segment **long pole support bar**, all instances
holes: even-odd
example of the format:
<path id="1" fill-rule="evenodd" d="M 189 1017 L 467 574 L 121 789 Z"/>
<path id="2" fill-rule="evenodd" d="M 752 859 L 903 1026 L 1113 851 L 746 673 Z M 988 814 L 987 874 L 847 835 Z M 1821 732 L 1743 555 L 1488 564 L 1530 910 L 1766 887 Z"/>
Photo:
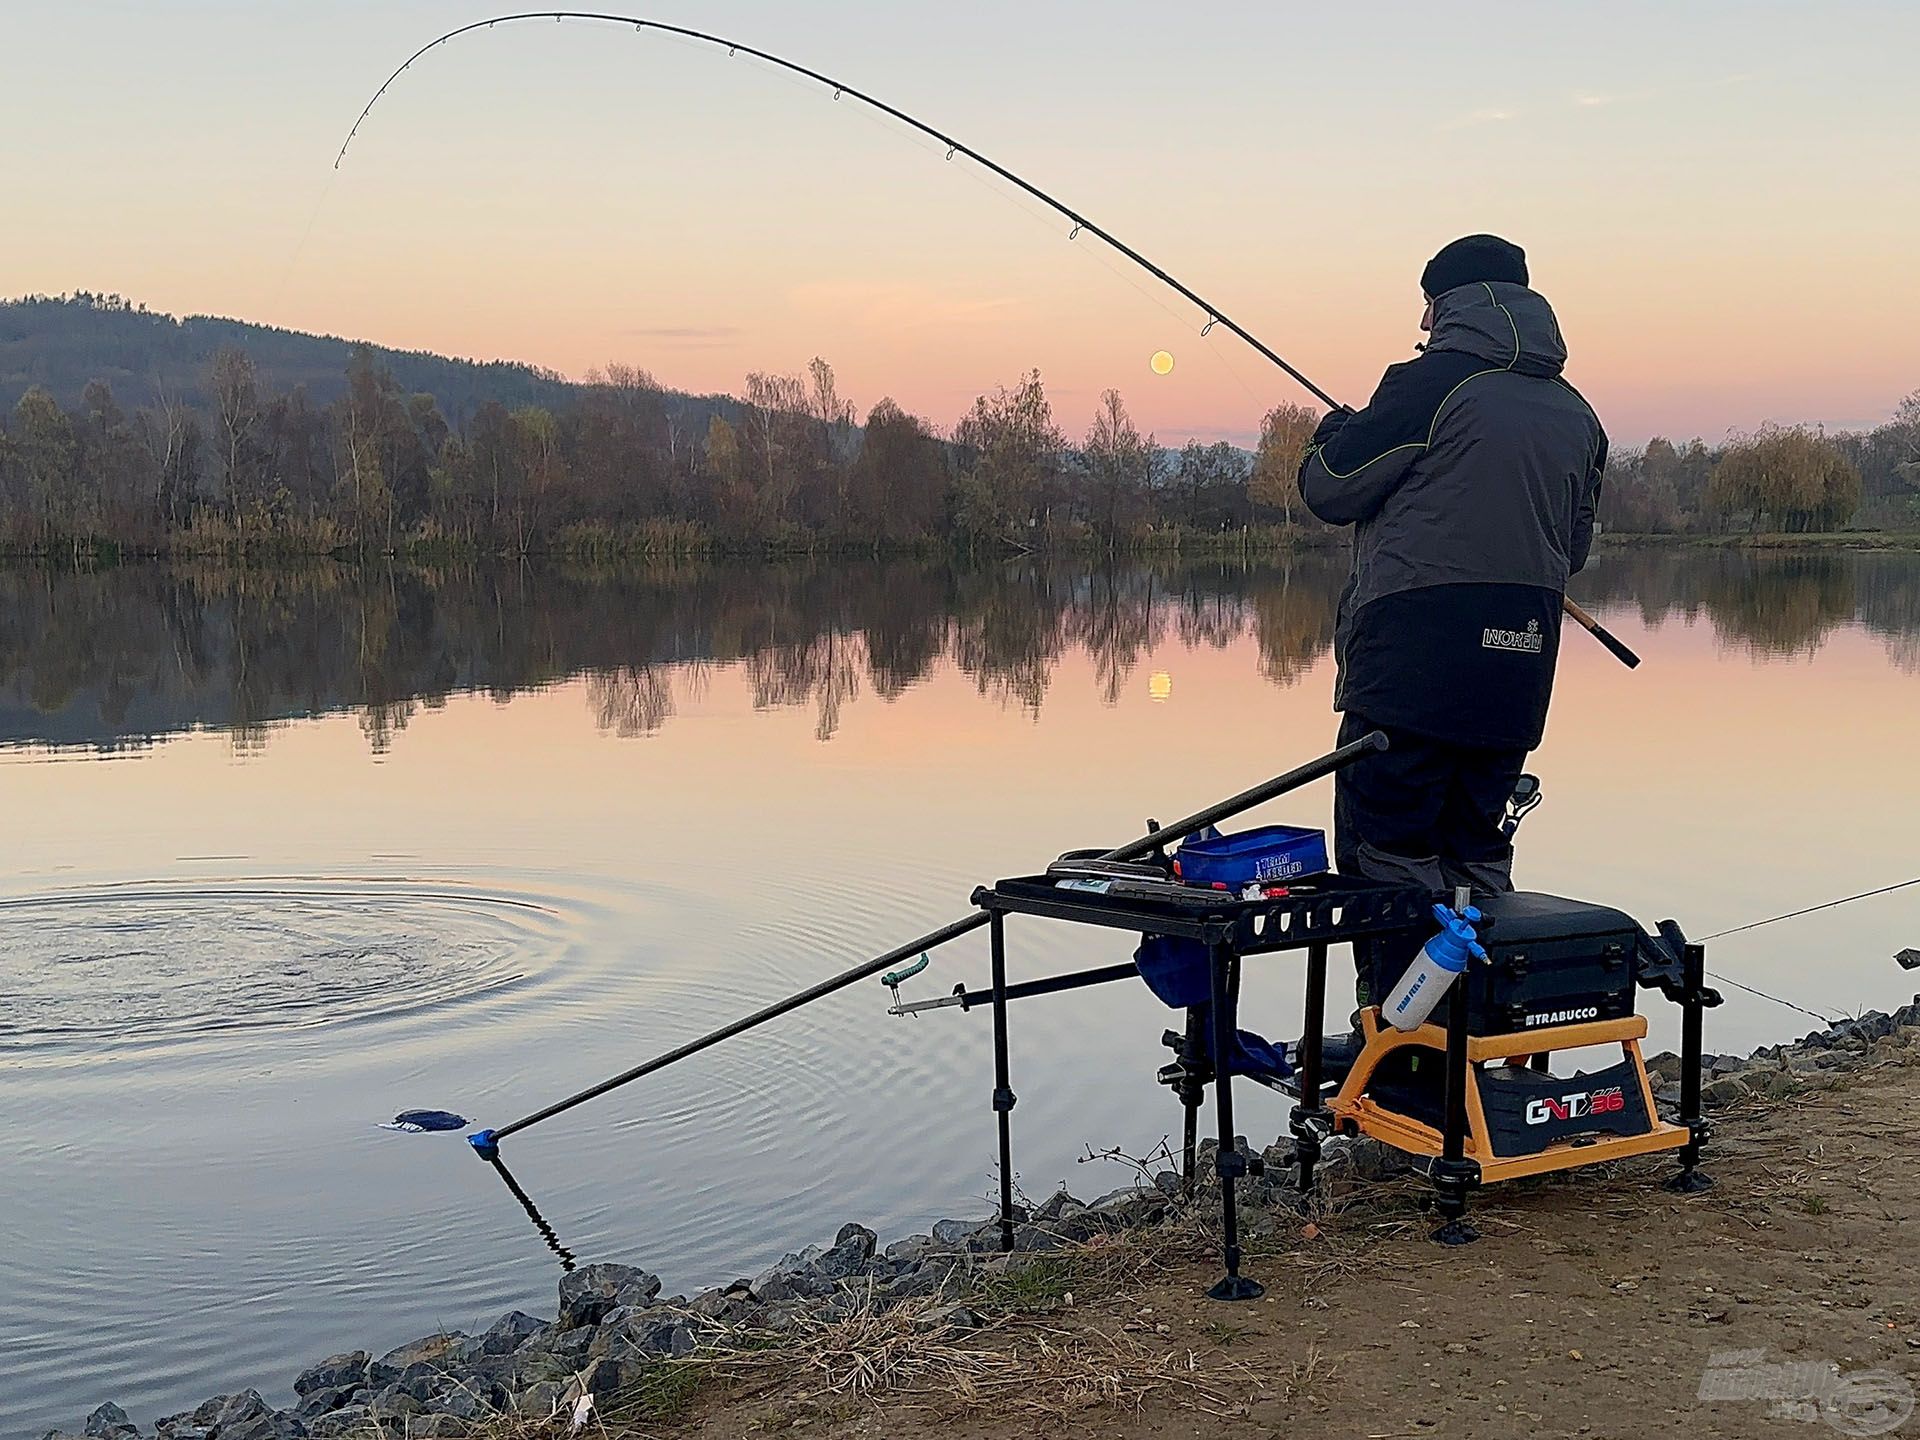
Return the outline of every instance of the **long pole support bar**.
<path id="1" fill-rule="evenodd" d="M 924 951 L 935 948 L 990 923 L 989 913 L 981 910 L 954 921 L 641 1064 L 499 1128 L 477 1132 L 467 1138 L 483 1160 L 495 1161 L 501 1140 L 870 977 Z M 1160 827 L 1099 857 L 1108 860 L 1129 860 L 1327 775 L 1368 754 L 1388 748 L 1386 734 L 1376 731 L 1168 826 Z"/>

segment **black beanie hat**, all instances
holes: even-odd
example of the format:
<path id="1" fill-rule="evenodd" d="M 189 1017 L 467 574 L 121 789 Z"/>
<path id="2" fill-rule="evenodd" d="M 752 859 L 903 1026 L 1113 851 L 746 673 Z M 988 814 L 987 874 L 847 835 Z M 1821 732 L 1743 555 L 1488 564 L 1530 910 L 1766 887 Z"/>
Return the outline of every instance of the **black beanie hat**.
<path id="1" fill-rule="evenodd" d="M 1524 286 L 1530 283 L 1524 250 L 1494 235 L 1476 234 L 1456 240 L 1442 248 L 1425 267 L 1420 280 L 1423 293 L 1431 299 L 1459 286 L 1480 282 L 1505 282 Z"/>

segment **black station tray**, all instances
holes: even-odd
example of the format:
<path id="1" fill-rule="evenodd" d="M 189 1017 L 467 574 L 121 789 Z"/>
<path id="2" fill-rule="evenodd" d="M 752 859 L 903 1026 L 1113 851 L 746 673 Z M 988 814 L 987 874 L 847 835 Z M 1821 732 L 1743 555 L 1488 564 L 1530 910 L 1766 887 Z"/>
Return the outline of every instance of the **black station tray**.
<path id="1" fill-rule="evenodd" d="M 1301 891 L 1282 898 L 1241 901 L 1225 893 L 1196 890 L 1163 898 L 1059 888 L 1058 877 L 1042 875 L 1007 878 L 973 892 L 973 904 L 990 911 L 1039 915 L 1079 923 L 1228 944 L 1239 954 L 1270 952 L 1430 929 L 1433 898 L 1426 890 L 1357 877 L 1326 875 L 1303 881 Z"/>

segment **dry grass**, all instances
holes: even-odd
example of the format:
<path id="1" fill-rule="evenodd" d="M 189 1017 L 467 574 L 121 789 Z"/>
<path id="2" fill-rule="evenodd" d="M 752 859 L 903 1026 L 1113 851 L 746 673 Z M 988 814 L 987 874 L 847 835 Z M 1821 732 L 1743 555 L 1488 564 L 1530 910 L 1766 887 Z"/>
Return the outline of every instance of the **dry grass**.
<path id="1" fill-rule="evenodd" d="M 1158 1338 L 1081 1324 L 1068 1331 L 1029 1319 L 1004 1318 L 972 1331 L 931 1324 L 937 1305 L 915 1305 L 804 1326 L 782 1350 L 718 1361 L 735 1379 L 761 1378 L 801 1405 L 831 1407 L 835 1401 L 888 1395 L 894 1403 L 946 1413 L 989 1412 L 1042 1419 L 1059 1418 L 1097 1407 L 1137 1413 L 1152 1399 L 1223 1416 L 1233 1410 L 1221 1384 L 1240 1368 L 1214 1359 L 1204 1366 L 1193 1352 L 1166 1349 Z"/>

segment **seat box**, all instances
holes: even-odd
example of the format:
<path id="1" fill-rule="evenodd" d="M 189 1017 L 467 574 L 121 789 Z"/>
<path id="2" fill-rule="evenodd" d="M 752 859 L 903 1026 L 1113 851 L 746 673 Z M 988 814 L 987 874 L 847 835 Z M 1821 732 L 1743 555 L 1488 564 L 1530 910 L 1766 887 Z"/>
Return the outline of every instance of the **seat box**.
<path id="1" fill-rule="evenodd" d="M 1490 963 L 1470 966 L 1470 1034 L 1497 1035 L 1557 1025 L 1626 1017 L 1634 1012 L 1635 961 L 1640 928 L 1632 918 L 1611 907 L 1534 892 L 1512 892 L 1475 901 L 1484 916 L 1479 933 Z M 1376 942 L 1371 948 L 1369 994 L 1377 998 L 1390 994 L 1424 937 L 1413 943 Z M 1432 1020 L 1445 1024 L 1445 1001 Z"/>

